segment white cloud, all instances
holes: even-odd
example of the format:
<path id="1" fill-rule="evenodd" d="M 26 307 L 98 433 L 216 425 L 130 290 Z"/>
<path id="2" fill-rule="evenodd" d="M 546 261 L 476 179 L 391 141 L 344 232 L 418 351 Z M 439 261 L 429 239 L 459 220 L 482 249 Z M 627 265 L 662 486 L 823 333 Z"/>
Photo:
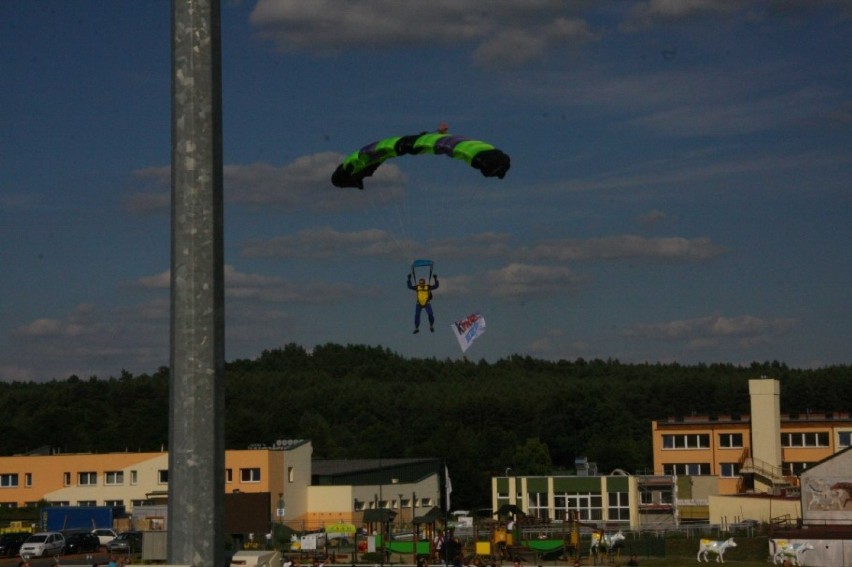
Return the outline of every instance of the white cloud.
<path id="1" fill-rule="evenodd" d="M 485 232 L 463 237 L 439 239 L 429 244 L 430 253 L 435 257 L 448 258 L 466 258 L 470 257 L 483 258 L 506 257 L 511 253 L 512 249 L 510 245 L 511 235 L 505 233 Z"/>
<path id="2" fill-rule="evenodd" d="M 261 162 L 248 165 L 226 165 L 223 169 L 224 199 L 226 203 L 237 204 L 252 207 L 271 207 L 284 211 L 336 212 L 357 210 L 385 205 L 402 199 L 406 177 L 396 165 L 391 163 L 384 163 L 367 182 L 368 186 L 365 190 L 335 188 L 331 182 L 331 176 L 343 156 L 332 151 L 298 157 L 289 164 L 279 167 Z M 156 192 L 139 192 L 128 195 L 122 202 L 126 211 L 136 214 L 168 213 L 171 202 L 169 190 L 170 184 L 170 167 L 158 167 L 133 172 L 138 177 L 152 180 L 156 188 L 163 188 Z"/>
<path id="3" fill-rule="evenodd" d="M 669 220 L 669 215 L 663 211 L 655 209 L 642 214 L 638 218 L 638 222 L 644 226 L 652 228 Z"/>
<path id="4" fill-rule="evenodd" d="M 44 337 L 78 337 L 94 333 L 99 326 L 98 317 L 93 304 L 81 304 L 65 318 L 39 318 L 26 325 L 19 327 L 12 332 L 13 336 L 33 338 Z"/>
<path id="5" fill-rule="evenodd" d="M 579 240 L 570 239 L 545 241 L 532 247 L 530 251 L 530 257 L 537 260 L 568 261 L 591 260 L 610 260 L 640 258 L 659 260 L 704 261 L 714 258 L 723 252 L 723 248 L 713 243 L 708 238 L 690 239 L 681 237 L 651 238 L 633 235 L 620 235 L 616 236 Z"/>
<path id="6" fill-rule="evenodd" d="M 250 300 L 254 302 L 273 303 L 290 303 L 311 304 L 337 302 L 349 298 L 371 296 L 375 294 L 375 289 L 343 283 L 307 282 L 294 282 L 281 277 L 241 272 L 229 264 L 224 269 L 225 293 L 229 300 Z M 159 289 L 168 290 L 170 286 L 170 269 L 158 274 L 138 278 L 134 283 L 139 287 L 149 289 Z"/>
<path id="7" fill-rule="evenodd" d="M 717 347 L 722 341 L 731 342 L 743 348 L 766 342 L 772 337 L 788 333 L 794 326 L 797 320 L 789 318 L 768 319 L 747 315 L 728 317 L 714 315 L 690 320 L 678 320 L 655 324 L 636 325 L 623 332 L 626 337 L 646 340 L 685 341 L 690 348 L 697 349 Z"/>
<path id="8" fill-rule="evenodd" d="M 408 250 L 417 245 L 409 241 L 400 241 L 386 231 L 377 229 L 349 232 L 341 232 L 328 227 L 303 230 L 291 235 L 281 236 L 265 240 L 250 240 L 242 246 L 241 254 L 247 257 L 322 259 L 341 255 L 370 256 L 384 256 Z"/>
<path id="9" fill-rule="evenodd" d="M 502 268 L 488 272 L 487 277 L 489 292 L 492 296 L 515 297 L 545 296 L 554 293 L 565 293 L 577 288 L 582 280 L 568 268 L 513 263 Z"/>
<path id="10" fill-rule="evenodd" d="M 575 12 L 584 5 L 580 2 L 570 3 L 563 0 L 541 0 L 522 2 L 511 0 L 491 0 L 486 4 L 449 0 L 433 0 L 429 2 L 402 2 L 394 0 L 379 0 L 341 3 L 328 0 L 313 0 L 309 3 L 293 0 L 260 0 L 251 15 L 251 22 L 259 31 L 260 35 L 285 51 L 304 51 L 320 54 L 332 54 L 346 49 L 421 46 L 449 48 L 467 44 L 474 46 L 473 62 L 484 67 L 508 67 L 541 57 L 549 48 L 561 44 L 574 45 L 591 41 L 596 37 L 586 22 L 576 17 Z"/>

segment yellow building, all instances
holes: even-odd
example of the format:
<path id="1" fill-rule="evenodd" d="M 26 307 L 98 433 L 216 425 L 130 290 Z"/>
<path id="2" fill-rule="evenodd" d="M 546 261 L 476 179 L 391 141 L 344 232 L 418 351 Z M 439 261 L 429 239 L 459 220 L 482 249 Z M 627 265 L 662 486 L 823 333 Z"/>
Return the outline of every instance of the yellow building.
<path id="1" fill-rule="evenodd" d="M 168 452 L 126 453 L 21 455 L 0 458 L 0 506 L 7 507 L 31 506 L 43 500 L 54 506 L 124 506 L 132 514 L 133 507 L 167 501 L 168 491 Z M 299 520 L 308 514 L 308 493 L 311 482 L 311 443 L 303 440 L 286 440 L 271 447 L 243 450 L 227 450 L 225 456 L 225 493 L 268 493 L 273 516 L 277 516 L 279 500 L 285 500 L 287 520 Z"/>
<path id="2" fill-rule="evenodd" d="M 748 493 L 779 494 L 787 489 L 798 486 L 798 476 L 809 467 L 849 446 L 852 435 L 852 417 L 849 412 L 792 414 L 780 414 L 780 388 L 777 380 L 762 378 L 749 381 L 751 415 L 685 416 L 652 422 L 654 474 L 695 477 L 700 476 L 714 477 L 718 480 L 709 490 L 711 494 L 726 495 Z M 708 493 L 696 497 L 707 499 Z"/>
<path id="3" fill-rule="evenodd" d="M 286 524 L 296 530 L 319 529 L 329 524 L 344 522 L 360 525 L 371 522 L 370 515 L 380 511 L 395 519 L 395 524 L 411 524 L 415 518 L 440 504 L 445 466 L 437 459 L 330 460 L 312 461 L 312 444 L 305 440 L 282 440 L 271 446 L 257 446 L 244 450 L 226 450 L 225 455 L 225 494 L 263 494 L 269 500 L 270 522 Z M 33 506 L 42 501 L 52 506 L 123 506 L 135 519 L 164 516 L 169 495 L 168 452 L 61 454 L 56 452 L 49 454 L 0 457 L 0 506 L 11 508 Z"/>

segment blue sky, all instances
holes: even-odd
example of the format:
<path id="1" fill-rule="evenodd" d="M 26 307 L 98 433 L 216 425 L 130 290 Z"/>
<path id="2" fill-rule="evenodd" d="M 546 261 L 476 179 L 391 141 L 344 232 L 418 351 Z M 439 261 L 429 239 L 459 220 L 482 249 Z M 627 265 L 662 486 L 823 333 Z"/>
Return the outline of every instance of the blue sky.
<path id="1" fill-rule="evenodd" d="M 850 363 L 852 255 L 852 4 L 839 1 L 670 0 L 591 2 L 493 0 L 367 1 L 222 0 L 226 298 L 226 359 L 249 358 L 286 344 L 377 344 L 409 357 L 460 358 L 450 322 L 480 311 L 489 326 L 466 356 L 492 361 L 518 354 L 542 359 L 611 358 L 625 362 L 734 363 L 776 360 L 798 368 Z M 0 380 L 43 380 L 150 372 L 169 363 L 170 2 L 12 0 L 0 3 L 0 238 Z M 376 139 L 435 129 L 443 121 L 453 133 L 490 142 L 512 156 L 512 167 L 504 180 L 486 179 L 463 163 L 438 156 L 403 157 L 385 163 L 362 191 L 332 187 L 330 175 L 343 156 Z M 436 332 L 412 335 L 414 296 L 404 285 L 409 263 L 417 257 L 432 258 L 442 287 L 435 292 Z"/>

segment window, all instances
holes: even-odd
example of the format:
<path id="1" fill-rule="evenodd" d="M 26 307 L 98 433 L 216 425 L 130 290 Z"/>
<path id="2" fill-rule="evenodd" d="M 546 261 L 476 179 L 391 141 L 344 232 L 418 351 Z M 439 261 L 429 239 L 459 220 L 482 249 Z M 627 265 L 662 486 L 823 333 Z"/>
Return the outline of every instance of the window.
<path id="1" fill-rule="evenodd" d="M 813 465 L 813 463 L 803 462 L 783 462 L 782 465 L 782 470 L 784 475 L 791 476 L 798 476 L 802 474 L 808 467 Z"/>
<path id="2" fill-rule="evenodd" d="M 124 485 L 124 475 L 123 471 L 106 471 L 104 474 L 104 481 L 106 485 Z"/>
<path id="3" fill-rule="evenodd" d="M 25 476 L 25 486 L 27 487 L 31 487 L 32 485 L 32 473 L 25 473 L 24 478 Z"/>
<path id="4" fill-rule="evenodd" d="M 667 435 L 663 435 L 663 448 L 668 449 L 701 449 L 710 447 L 710 438 L 709 434 L 671 434 Z"/>
<path id="5" fill-rule="evenodd" d="M 719 435 L 719 446 L 723 448 L 743 448 L 743 437 L 742 433 L 723 433 Z"/>
<path id="6" fill-rule="evenodd" d="M 838 447 L 849 447 L 852 443 L 852 431 L 840 431 L 838 434 Z"/>
<path id="7" fill-rule="evenodd" d="M 241 482 L 246 483 L 253 483 L 260 482 L 260 468 L 244 468 L 240 470 L 240 476 Z"/>
<path id="8" fill-rule="evenodd" d="M 710 463 L 687 463 L 685 464 L 664 464 L 663 468 L 666 475 L 689 475 L 693 476 L 710 475 Z"/>
<path id="9" fill-rule="evenodd" d="M 0 487 L 18 487 L 18 473 L 2 473 L 0 476 Z"/>
<path id="10" fill-rule="evenodd" d="M 160 469 L 162 470 L 158 470 L 158 484 L 168 484 L 168 470 L 166 469 Z"/>
<path id="11" fill-rule="evenodd" d="M 97 476 L 96 472 L 79 472 L 78 475 L 78 485 L 83 486 L 89 486 L 97 484 Z"/>
<path id="12" fill-rule="evenodd" d="M 226 483 L 231 483 L 233 479 L 232 469 L 230 468 L 226 468 L 225 471 L 225 479 Z"/>
<path id="13" fill-rule="evenodd" d="M 570 517 L 569 512 L 575 511 L 579 520 L 602 520 L 602 497 L 600 493 L 562 493 L 554 495 L 554 504 L 556 519 L 566 519 Z"/>
<path id="14" fill-rule="evenodd" d="M 531 493 L 533 492 L 527 494 L 527 507 L 529 515 L 541 519 L 545 520 L 549 518 L 548 501 L 548 493 L 544 492 L 540 493 Z"/>
<path id="15" fill-rule="evenodd" d="M 288 482 L 290 483 L 294 482 L 294 469 L 292 466 L 287 468 L 287 474 Z"/>
<path id="16" fill-rule="evenodd" d="M 829 432 L 791 432 L 781 434 L 781 443 L 783 447 L 829 447 Z"/>
<path id="17" fill-rule="evenodd" d="M 736 477 L 739 476 L 739 463 L 720 463 L 720 476 L 726 478 Z"/>
<path id="18" fill-rule="evenodd" d="M 660 487 L 659 489 L 643 489 L 639 494 L 641 505 L 672 505 L 674 502 L 673 493 L 673 489 L 671 488 Z"/>
<path id="19" fill-rule="evenodd" d="M 63 473 L 63 482 L 64 486 L 68 486 L 71 485 L 71 474 L 70 472 L 67 472 Z"/>
<path id="20" fill-rule="evenodd" d="M 138 475 L 136 470 L 131 470 L 130 473 L 130 484 L 132 485 L 136 485 L 138 481 Z"/>
<path id="21" fill-rule="evenodd" d="M 122 506 L 124 505 L 124 501 L 119 499 L 120 500 L 105 500 L 104 503 L 105 506 Z"/>
<path id="22" fill-rule="evenodd" d="M 0 508 L 9 509 L 17 508 L 17 502 L 0 502 Z"/>
<path id="23" fill-rule="evenodd" d="M 629 494 L 625 492 L 608 492 L 608 519 L 612 521 L 629 521 L 630 517 L 629 498 Z"/>
<path id="24" fill-rule="evenodd" d="M 90 507 L 92 506 L 96 506 L 96 501 L 94 500 L 81 500 L 77 502 L 77 506 L 86 506 Z"/>

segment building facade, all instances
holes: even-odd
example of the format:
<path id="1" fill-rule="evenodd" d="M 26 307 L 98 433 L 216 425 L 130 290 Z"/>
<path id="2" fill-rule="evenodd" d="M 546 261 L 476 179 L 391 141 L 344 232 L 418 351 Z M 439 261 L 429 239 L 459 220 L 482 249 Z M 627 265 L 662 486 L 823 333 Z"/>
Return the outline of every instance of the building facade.
<path id="1" fill-rule="evenodd" d="M 824 460 L 849 448 L 852 440 L 852 417 L 849 412 L 781 414 L 780 386 L 776 379 L 761 378 L 749 381 L 750 415 L 715 415 L 672 417 L 651 423 L 653 454 L 653 474 L 602 476 L 577 468 L 580 474 L 542 477 L 492 477 L 492 505 L 495 511 L 502 506 L 515 506 L 526 514 L 547 520 L 565 521 L 572 513 L 581 521 L 599 525 L 637 529 L 649 526 L 663 526 L 690 522 L 728 524 L 754 519 L 767 522 L 779 515 L 795 520 L 801 517 L 799 477 Z"/>
<path id="2" fill-rule="evenodd" d="M 444 463 L 437 459 L 397 459 L 334 461 L 313 461 L 311 442 L 304 440 L 281 440 L 270 446 L 258 445 L 246 450 L 226 450 L 225 455 L 225 499 L 231 496 L 264 495 L 269 513 L 267 524 L 285 524 L 298 531 L 320 529 L 331 523 L 346 522 L 360 525 L 368 521 L 371 512 L 382 512 L 400 524 L 410 525 L 414 518 L 440 505 L 442 500 Z M 168 452 L 20 455 L 0 458 L 0 506 L 11 508 L 34 506 L 42 502 L 52 506 L 123 506 L 135 520 L 157 519 L 157 529 L 164 527 L 169 491 Z M 150 525 L 142 520 L 141 527 Z"/>
<path id="3" fill-rule="evenodd" d="M 132 514 L 134 507 L 168 502 L 168 452 L 128 453 L 20 455 L 0 458 L 0 507 L 36 506 L 40 501 L 55 506 L 123 506 Z M 311 480 L 311 443 L 303 440 L 285 440 L 271 447 L 225 451 L 225 493 L 262 493 L 268 495 L 271 510 L 277 515 L 280 501 L 290 501 L 286 512 L 293 518 L 303 518 L 308 512 L 308 491 Z"/>
<path id="4" fill-rule="evenodd" d="M 715 415 L 672 417 L 662 421 L 653 421 L 651 427 L 653 443 L 654 473 L 663 475 L 716 477 L 717 482 L 713 492 L 722 495 L 746 493 L 778 493 L 798 486 L 798 476 L 809 467 L 849 446 L 852 439 L 852 416 L 847 412 L 793 414 L 780 412 L 780 388 L 777 380 L 763 378 L 749 381 L 751 415 Z"/>
<path id="5" fill-rule="evenodd" d="M 639 511 L 639 477 L 627 475 L 593 476 L 566 476 L 509 476 L 492 478 L 492 507 L 495 511 L 514 507 L 523 511 L 526 515 L 557 522 L 565 522 L 574 517 L 582 523 L 601 525 L 619 525 L 625 528 L 638 528 L 640 522 Z"/>

